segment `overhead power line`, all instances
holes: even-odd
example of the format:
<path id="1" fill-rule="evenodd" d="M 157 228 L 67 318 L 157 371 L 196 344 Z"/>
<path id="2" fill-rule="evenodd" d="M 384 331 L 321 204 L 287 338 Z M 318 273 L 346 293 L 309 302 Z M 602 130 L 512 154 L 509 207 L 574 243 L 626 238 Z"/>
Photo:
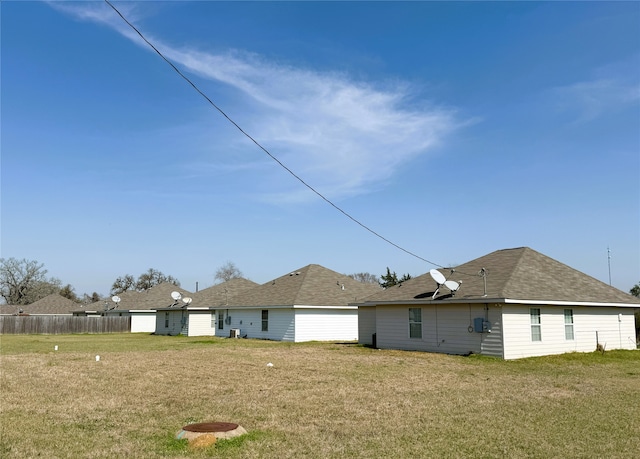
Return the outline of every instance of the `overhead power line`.
<path id="1" fill-rule="evenodd" d="M 250 135 L 245 131 L 204 93 L 166 57 L 130 22 L 126 18 L 109 0 L 104 0 L 132 30 L 150 47 L 180 76 L 199 94 L 246 137 L 273 160 L 306 187 L 335 209 L 370 233 L 398 249 L 418 259 L 438 267 L 443 268 L 445 267 L 422 257 L 406 249 L 386 238 L 345 211 L 306 182 L 283 163 Z"/>

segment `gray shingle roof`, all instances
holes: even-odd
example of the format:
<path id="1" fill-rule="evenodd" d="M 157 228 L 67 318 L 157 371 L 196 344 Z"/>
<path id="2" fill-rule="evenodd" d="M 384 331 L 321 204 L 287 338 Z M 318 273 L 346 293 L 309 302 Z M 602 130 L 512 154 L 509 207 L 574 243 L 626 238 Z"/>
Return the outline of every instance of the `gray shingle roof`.
<path id="1" fill-rule="evenodd" d="M 346 306 L 351 303 L 362 300 L 376 292 L 380 291 L 380 286 L 362 283 L 348 276 L 336 272 L 316 264 L 311 264 L 291 272 L 242 293 L 229 300 L 229 306 L 259 307 L 264 306 L 292 306 L 296 305 L 317 306 Z"/>
<path id="2" fill-rule="evenodd" d="M 56 293 L 55 294 L 51 294 L 35 302 L 28 305 L 16 306 L 18 305 L 2 305 L 0 308 L 0 313 L 5 314 L 17 314 L 21 310 L 26 314 L 71 314 L 73 310 L 78 309 L 79 304 Z"/>
<path id="3" fill-rule="evenodd" d="M 214 307 L 228 304 L 230 299 L 239 294 L 258 286 L 259 284 L 244 278 L 235 278 L 202 290 L 192 295 L 193 301 L 190 306 L 197 307 Z"/>
<path id="4" fill-rule="evenodd" d="M 193 293 L 169 283 L 162 283 L 142 292 L 130 291 L 124 292 L 118 295 L 121 300 L 118 304 L 117 310 L 150 310 L 158 308 L 170 306 L 173 302 L 170 294 L 174 291 L 180 292 L 183 297 L 191 297 Z M 105 299 L 88 305 L 82 308 L 75 307 L 75 310 L 104 311 L 105 307 Z M 111 300 L 107 300 L 107 305 L 110 309 L 115 305 Z"/>
<path id="5" fill-rule="evenodd" d="M 462 281 L 460 289 L 451 298 L 451 292 L 445 287 L 441 288 L 436 300 L 449 301 L 458 301 L 466 299 L 500 299 L 597 303 L 611 303 L 640 304 L 640 299 L 634 297 L 553 259 L 527 247 L 521 247 L 496 251 L 456 267 L 453 273 L 448 269 L 439 269 L 449 280 Z M 419 299 L 430 300 L 437 286 L 431 275 L 427 273 L 380 292 L 369 300 L 379 301 L 411 301 Z M 485 296 L 483 277 L 478 274 L 483 267 L 487 270 Z"/>

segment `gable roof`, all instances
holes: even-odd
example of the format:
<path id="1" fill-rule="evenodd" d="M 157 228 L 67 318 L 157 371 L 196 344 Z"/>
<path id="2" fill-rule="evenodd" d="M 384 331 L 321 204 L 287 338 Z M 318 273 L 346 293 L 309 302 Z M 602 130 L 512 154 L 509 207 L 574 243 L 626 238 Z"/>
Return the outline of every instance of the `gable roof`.
<path id="1" fill-rule="evenodd" d="M 78 309 L 79 304 L 71 300 L 56 293 L 47 296 L 33 303 L 26 305 L 2 305 L 1 313 L 6 314 L 17 314 L 21 311 L 25 314 L 45 315 L 46 314 L 71 314 L 73 310 Z"/>
<path id="2" fill-rule="evenodd" d="M 316 264 L 311 264 L 291 272 L 244 292 L 230 299 L 229 306 L 257 307 L 268 306 L 293 306 L 297 305 L 314 306 L 346 306 L 353 302 L 360 301 L 381 289 L 378 285 L 361 283 L 348 276 L 336 272 Z"/>
<path id="3" fill-rule="evenodd" d="M 214 285 L 210 287 L 197 292 L 192 295 L 193 301 L 190 306 L 201 307 L 211 307 L 227 305 L 230 299 L 239 294 L 258 286 L 256 282 L 243 278 L 234 278 L 222 283 Z"/>
<path id="4" fill-rule="evenodd" d="M 566 265 L 527 247 L 497 250 L 496 251 L 456 267 L 453 273 L 448 269 L 438 269 L 449 280 L 462 281 L 459 290 L 452 296 L 450 290 L 443 286 L 434 300 L 439 301 L 458 302 L 465 300 L 492 300 L 553 301 L 583 303 L 607 303 L 640 304 L 640 300 Z M 427 273 L 385 290 L 370 299 L 377 301 L 397 301 L 430 300 L 437 286 L 430 274 Z M 487 273 L 485 280 L 480 273 L 484 267 Z"/>
<path id="5" fill-rule="evenodd" d="M 145 291 L 140 292 L 134 291 L 126 291 L 118 295 L 121 300 L 115 309 L 122 311 L 131 310 L 152 310 L 163 307 L 167 307 L 174 302 L 170 294 L 174 291 L 178 291 L 183 297 L 190 296 L 192 293 L 173 284 L 165 282 L 157 285 Z M 96 311 L 101 312 L 105 310 L 105 301 L 108 308 L 114 308 L 115 304 L 110 300 L 102 300 L 83 307 L 82 310 Z"/>

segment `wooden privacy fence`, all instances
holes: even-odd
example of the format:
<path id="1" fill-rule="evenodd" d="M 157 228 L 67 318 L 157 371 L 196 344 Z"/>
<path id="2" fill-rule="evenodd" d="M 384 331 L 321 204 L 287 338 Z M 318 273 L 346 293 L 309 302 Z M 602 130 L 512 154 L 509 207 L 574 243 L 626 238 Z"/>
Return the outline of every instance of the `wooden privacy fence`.
<path id="1" fill-rule="evenodd" d="M 0 316 L 0 334 L 81 334 L 118 333 L 129 332 L 131 328 L 131 324 L 130 317 L 124 317 L 118 316 L 114 317 L 60 316 L 52 315 L 50 316 Z"/>

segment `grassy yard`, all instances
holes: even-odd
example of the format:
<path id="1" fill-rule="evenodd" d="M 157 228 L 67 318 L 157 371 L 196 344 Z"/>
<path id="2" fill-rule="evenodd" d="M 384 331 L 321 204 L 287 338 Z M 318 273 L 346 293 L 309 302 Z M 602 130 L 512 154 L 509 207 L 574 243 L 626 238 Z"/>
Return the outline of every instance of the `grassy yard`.
<path id="1" fill-rule="evenodd" d="M 352 344 L 310 343 L 298 344 L 216 338 L 194 338 L 121 334 L 116 335 L 0 336 L 0 457 L 95 458 L 216 458 L 453 458 L 457 457 L 492 458 L 629 458 L 640 452 L 640 351 L 615 351 L 507 361 L 478 357 L 462 357 L 413 352 L 376 350 Z M 237 422 L 250 433 L 203 450 L 190 450 L 185 441 L 173 438 L 184 424 L 210 421 Z"/>

